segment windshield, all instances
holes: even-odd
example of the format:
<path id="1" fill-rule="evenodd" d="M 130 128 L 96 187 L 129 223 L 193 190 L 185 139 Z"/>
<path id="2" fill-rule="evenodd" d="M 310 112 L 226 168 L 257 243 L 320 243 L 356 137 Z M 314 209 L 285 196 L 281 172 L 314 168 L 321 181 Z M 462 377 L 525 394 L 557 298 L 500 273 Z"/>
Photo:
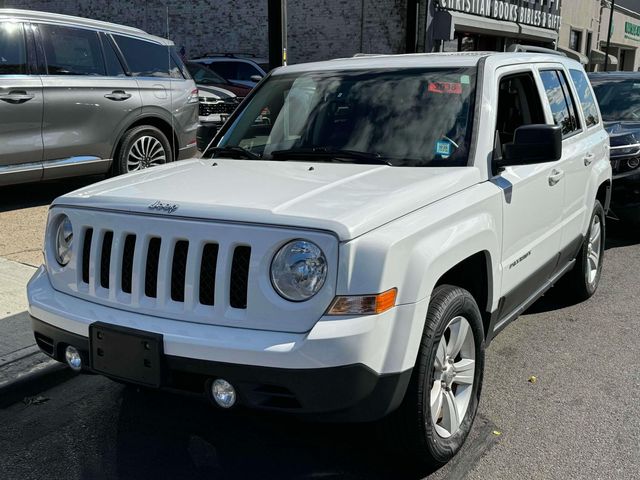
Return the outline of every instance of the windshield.
<path id="1" fill-rule="evenodd" d="M 326 161 L 348 161 L 363 163 L 379 163 L 383 158 L 387 164 L 409 166 L 463 166 L 467 164 L 472 123 L 476 72 L 475 68 L 415 69 L 364 71 L 313 72 L 292 75 L 279 75 L 271 77 L 255 94 L 219 143 L 217 150 L 234 148 L 248 151 L 246 158 L 256 158 L 282 160 L 307 160 L 311 157 Z"/>
<path id="2" fill-rule="evenodd" d="M 223 84 L 227 84 L 228 82 L 216 73 L 209 69 L 203 66 L 193 62 L 188 62 L 186 65 L 189 72 L 193 78 L 196 84 L 207 85 Z"/>
<path id="3" fill-rule="evenodd" d="M 640 77 L 635 79 L 627 78 L 618 79 L 612 78 L 603 79 L 591 78 L 591 82 L 599 104 L 602 116 L 605 121 L 636 121 L 640 120 Z"/>

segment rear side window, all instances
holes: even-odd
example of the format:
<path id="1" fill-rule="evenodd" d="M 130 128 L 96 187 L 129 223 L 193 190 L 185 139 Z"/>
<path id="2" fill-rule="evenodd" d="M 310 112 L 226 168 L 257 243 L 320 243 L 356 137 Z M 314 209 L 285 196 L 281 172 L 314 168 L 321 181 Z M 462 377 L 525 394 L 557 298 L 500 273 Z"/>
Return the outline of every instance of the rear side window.
<path id="1" fill-rule="evenodd" d="M 221 76 L 226 79 L 238 79 L 237 74 L 237 62 L 219 61 L 221 62 L 213 62 L 207 66 L 213 70 Z"/>
<path id="2" fill-rule="evenodd" d="M 576 89 L 584 114 L 587 127 L 595 125 L 599 123 L 599 118 L 598 111 L 589 83 L 584 72 L 575 69 L 571 69 L 570 74 Z"/>
<path id="3" fill-rule="evenodd" d="M 112 76 L 121 77 L 126 76 L 124 69 L 117 55 L 113 45 L 110 39 L 105 35 L 101 33 L 101 38 L 103 47 L 106 66 L 106 72 L 107 76 Z"/>
<path id="4" fill-rule="evenodd" d="M 0 23 L 0 75 L 5 74 L 27 74 L 25 40 L 22 25 L 17 23 Z"/>
<path id="5" fill-rule="evenodd" d="M 97 32 L 83 29 L 42 24 L 40 27 L 42 34 L 48 71 L 49 75 L 105 75 L 105 70 L 101 47 Z"/>
<path id="6" fill-rule="evenodd" d="M 573 101 L 570 94 L 565 77 L 563 72 L 556 70 L 547 70 L 539 72 L 540 74 L 551 109 L 555 124 L 561 126 L 563 136 L 568 136 L 579 129 L 578 119 Z"/>
<path id="7" fill-rule="evenodd" d="M 134 38 L 118 35 L 113 35 L 115 40 L 123 54 L 128 65 L 130 71 L 133 76 L 144 77 L 170 77 L 170 71 L 176 69 L 175 60 L 171 58 L 170 49 L 166 46 Z"/>

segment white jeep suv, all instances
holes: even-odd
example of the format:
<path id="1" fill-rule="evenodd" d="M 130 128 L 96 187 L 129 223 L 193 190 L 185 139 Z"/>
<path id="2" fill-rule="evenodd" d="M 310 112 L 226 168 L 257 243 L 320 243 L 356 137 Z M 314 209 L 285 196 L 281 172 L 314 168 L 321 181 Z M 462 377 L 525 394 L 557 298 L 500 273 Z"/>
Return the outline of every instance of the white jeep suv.
<path id="1" fill-rule="evenodd" d="M 485 348 L 491 339 L 566 273 L 565 288 L 577 299 L 587 299 L 595 292 L 601 275 L 611 180 L 607 134 L 581 65 L 553 54 L 479 53 L 372 56 L 290 66 L 272 72 L 225 124 L 204 157 L 108 180 L 60 197 L 51 205 L 44 248 L 45 261 L 27 287 L 36 340 L 43 351 L 76 369 L 97 372 L 128 383 L 200 392 L 222 407 L 238 405 L 338 420 L 368 421 L 386 417 L 422 463 L 443 464 L 459 450 L 474 420 L 481 388 Z"/>

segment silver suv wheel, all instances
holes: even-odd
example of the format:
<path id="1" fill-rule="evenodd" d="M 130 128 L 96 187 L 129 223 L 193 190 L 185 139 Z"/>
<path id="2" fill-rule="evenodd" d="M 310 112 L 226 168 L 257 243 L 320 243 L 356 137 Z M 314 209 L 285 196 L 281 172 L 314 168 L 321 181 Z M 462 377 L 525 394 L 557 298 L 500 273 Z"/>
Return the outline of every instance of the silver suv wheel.
<path id="1" fill-rule="evenodd" d="M 145 135 L 140 137 L 131 145 L 127 159 L 127 171 L 130 172 L 166 163 L 166 152 L 161 142 L 154 137 Z"/>

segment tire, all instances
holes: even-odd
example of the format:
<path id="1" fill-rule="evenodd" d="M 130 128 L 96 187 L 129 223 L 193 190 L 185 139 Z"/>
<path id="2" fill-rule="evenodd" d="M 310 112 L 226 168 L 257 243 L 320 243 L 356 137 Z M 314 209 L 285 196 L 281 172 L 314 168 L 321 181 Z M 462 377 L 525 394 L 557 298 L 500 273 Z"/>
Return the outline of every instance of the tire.
<path id="1" fill-rule="evenodd" d="M 126 132 L 121 141 L 114 163 L 114 174 L 118 175 L 166 163 L 173 161 L 173 154 L 169 141 L 162 131 L 155 127 L 146 125 L 143 125 L 132 128 Z"/>
<path id="2" fill-rule="evenodd" d="M 604 257 L 604 248 L 606 235 L 604 210 L 600 202 L 596 200 L 589 224 L 589 230 L 581 248 L 576 258 L 576 263 L 573 269 L 567 274 L 567 278 L 563 281 L 564 288 L 571 297 L 577 301 L 583 301 L 589 298 L 596 292 L 601 276 Z M 594 269 L 594 261 L 597 262 Z"/>
<path id="3" fill-rule="evenodd" d="M 400 407 L 383 421 L 384 434 L 396 449 L 400 445 L 404 455 L 408 454 L 416 468 L 432 470 L 448 462 L 460 449 L 469 433 L 475 417 L 481 390 L 484 361 L 484 332 L 481 314 L 475 300 L 468 291 L 455 286 L 443 285 L 434 289 L 428 311 L 420 348 L 410 384 Z M 454 334 L 466 320 L 467 333 L 459 353 L 454 357 L 454 367 L 459 365 L 468 367 L 456 374 L 448 366 L 444 371 L 438 367 L 443 356 L 447 365 L 448 352 L 456 353 Z M 457 428 L 446 420 L 452 395 L 459 409 L 461 419 Z M 431 398 L 442 399 L 441 408 L 437 408 L 438 400 L 434 403 L 439 414 L 432 416 Z M 472 356 L 474 364 L 468 369 Z M 441 389 L 443 385 L 447 385 L 446 390 Z"/>

